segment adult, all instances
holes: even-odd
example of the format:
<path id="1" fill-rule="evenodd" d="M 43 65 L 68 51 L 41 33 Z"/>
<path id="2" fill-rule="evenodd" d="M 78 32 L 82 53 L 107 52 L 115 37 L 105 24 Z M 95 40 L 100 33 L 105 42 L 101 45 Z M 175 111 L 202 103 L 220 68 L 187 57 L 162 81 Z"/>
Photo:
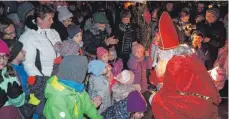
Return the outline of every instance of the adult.
<path id="1" fill-rule="evenodd" d="M 5 18 L 0 18 L 0 38 L 3 39 L 14 39 L 16 36 L 15 28 L 13 24 L 9 19 Z"/>
<path id="2" fill-rule="evenodd" d="M 95 14 L 94 12 L 92 19 L 87 20 L 84 28 L 85 32 L 83 34 L 83 39 L 84 45 L 86 52 L 87 52 L 93 55 L 93 56 L 96 55 L 96 49 L 99 47 L 103 47 L 107 49 L 109 45 L 116 44 L 115 40 L 114 42 L 114 37 L 109 37 L 110 33 L 111 33 L 111 29 L 107 19 L 104 13 L 100 12 L 96 12 Z"/>
<path id="3" fill-rule="evenodd" d="M 51 28 L 55 29 L 59 34 L 62 41 L 67 40 L 68 36 L 67 28 L 71 23 L 72 25 L 72 20 L 73 14 L 69 11 L 67 6 L 57 6 L 57 14 L 55 15 L 58 15 L 57 19 L 54 19 L 54 23 L 52 24 Z"/>
<path id="4" fill-rule="evenodd" d="M 159 46 L 162 51 L 159 55 L 160 55 L 167 59 L 164 64 L 157 64 L 164 68 L 159 74 L 164 75 L 163 86 L 157 93 L 152 95 L 149 101 L 152 102 L 152 111 L 155 118 L 165 119 L 169 118 L 176 119 L 188 119 L 192 118 L 205 119 L 215 119 L 218 113 L 218 109 L 217 105 L 220 103 L 219 95 L 205 67 L 204 66 L 190 48 L 186 45 L 179 45 L 179 42 L 177 34 L 172 22 L 171 18 L 167 12 L 164 12 L 161 17 L 159 30 L 161 35 L 161 41 Z M 173 31 L 173 35 L 167 35 L 168 31 L 169 31 Z M 167 27 L 172 28 L 169 30 L 167 28 Z"/>
<path id="5" fill-rule="evenodd" d="M 223 23 L 218 20 L 220 12 L 217 8 L 211 8 L 206 11 L 206 22 L 201 22 L 196 25 L 196 27 L 197 29 L 202 31 L 205 32 L 205 37 L 202 42 L 202 45 L 207 47 L 210 58 L 209 60 L 205 62 L 207 64 L 205 64 L 208 70 L 209 69 L 213 68 L 213 64 L 214 62 L 217 58 L 218 53 L 218 49 L 222 47 L 225 43 L 226 37 L 226 31 Z"/>
<path id="6" fill-rule="evenodd" d="M 119 42 L 117 46 L 117 51 L 118 57 L 119 57 L 123 60 L 124 68 L 127 68 L 127 61 L 129 60 L 129 56 L 131 52 L 132 44 L 137 43 L 138 40 L 139 42 L 139 39 L 137 39 L 137 34 L 140 34 L 136 32 L 136 26 L 131 23 L 130 24 L 131 15 L 130 11 L 126 10 L 123 10 L 120 14 L 121 18 L 121 22 L 118 27 L 115 31 L 116 35 L 119 40 Z"/>
<path id="7" fill-rule="evenodd" d="M 204 20 L 206 18 L 204 18 L 206 10 L 206 6 L 204 2 L 198 2 L 197 4 L 197 8 L 193 10 L 190 16 L 190 21 L 193 23 L 195 23 L 197 20 L 200 21 Z"/>
<path id="8" fill-rule="evenodd" d="M 53 69 L 54 60 L 58 57 L 58 55 L 54 50 L 53 46 L 56 42 L 61 41 L 59 34 L 53 29 L 50 29 L 51 25 L 53 22 L 53 18 L 55 11 L 55 9 L 53 5 L 49 4 L 45 4 L 38 6 L 35 10 L 35 19 L 33 19 L 34 22 L 33 27 L 29 26 L 27 30 L 23 33 L 19 39 L 23 44 L 24 46 L 23 48 L 26 52 L 25 59 L 27 59 L 23 62 L 25 69 L 29 76 L 33 76 L 37 75 L 42 76 L 42 75 L 46 76 L 50 76 Z"/>

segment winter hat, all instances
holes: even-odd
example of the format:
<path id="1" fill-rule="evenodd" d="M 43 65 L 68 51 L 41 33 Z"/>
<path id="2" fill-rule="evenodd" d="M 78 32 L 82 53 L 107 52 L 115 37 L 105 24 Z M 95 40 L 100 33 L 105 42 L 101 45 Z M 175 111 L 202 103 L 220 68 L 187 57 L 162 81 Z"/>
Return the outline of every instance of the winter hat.
<path id="1" fill-rule="evenodd" d="M 17 56 L 19 54 L 23 47 L 23 45 L 20 41 L 14 40 L 4 40 L 7 44 L 10 51 L 10 55 L 11 54 L 9 58 L 9 62 L 13 61 Z"/>
<path id="2" fill-rule="evenodd" d="M 57 7 L 58 14 L 58 18 L 61 23 L 62 21 L 67 19 L 73 17 L 73 14 L 69 11 L 67 7 L 62 6 L 58 8 Z"/>
<path id="3" fill-rule="evenodd" d="M 127 111 L 130 112 L 145 112 L 147 109 L 147 105 L 145 100 L 141 94 L 137 91 L 134 91 L 130 93 L 127 98 Z"/>
<path id="4" fill-rule="evenodd" d="M 183 12 L 187 14 L 190 14 L 190 9 L 187 7 L 183 7 L 185 8 L 182 8 L 181 12 Z"/>
<path id="5" fill-rule="evenodd" d="M 216 18 L 219 18 L 220 13 L 219 9 L 215 8 L 210 8 L 205 12 L 213 14 Z"/>
<path id="6" fill-rule="evenodd" d="M 19 23 L 20 23 L 19 17 L 17 13 L 12 13 L 8 15 L 7 14 L 7 18 L 12 21 L 15 25 Z"/>
<path id="7" fill-rule="evenodd" d="M 62 79 L 67 80 L 72 80 L 77 82 L 78 83 L 82 83 L 84 81 L 86 74 L 87 69 L 88 61 L 86 56 L 80 56 L 72 55 L 70 56 L 65 56 L 60 65 L 59 64 L 59 69 L 57 73 L 57 76 Z"/>
<path id="8" fill-rule="evenodd" d="M 4 41 L 0 39 L 0 53 L 7 53 L 5 54 L 10 55 L 9 49 L 7 45 Z"/>
<path id="9" fill-rule="evenodd" d="M 81 28 L 75 25 L 70 25 L 69 27 L 68 25 L 67 31 L 70 39 L 72 39 L 77 33 L 81 32 Z"/>
<path id="10" fill-rule="evenodd" d="M 92 73 L 94 75 L 98 77 L 100 75 L 101 75 L 106 67 L 106 63 L 102 62 L 104 61 L 98 60 L 91 60 L 93 61 L 89 62 L 88 67 L 88 73 Z"/>
<path id="11" fill-rule="evenodd" d="M 132 85 L 134 81 L 134 73 L 132 71 L 128 70 L 124 70 L 120 73 L 121 76 L 120 80 L 119 78 L 120 83 L 130 85 Z"/>
<path id="12" fill-rule="evenodd" d="M 35 8 L 33 4 L 29 2 L 24 2 L 20 4 L 19 5 L 17 11 L 18 16 L 21 22 L 24 22 L 26 18 L 26 15 Z"/>
<path id="13" fill-rule="evenodd" d="M 108 52 L 105 48 L 101 47 L 98 47 L 96 52 L 98 60 L 99 59 L 101 59 L 104 54 L 108 53 Z"/>
<path id="14" fill-rule="evenodd" d="M 94 23 L 108 24 L 108 21 L 104 13 L 102 12 L 97 12 L 93 14 L 93 19 Z"/>
<path id="15" fill-rule="evenodd" d="M 54 46 L 55 51 L 59 53 L 60 53 L 61 56 L 76 55 L 80 54 L 79 53 L 80 48 L 79 43 L 78 45 L 75 41 L 71 40 L 66 40 L 62 42 L 57 42 Z"/>
<path id="16" fill-rule="evenodd" d="M 131 18 L 131 14 L 129 10 L 125 9 L 120 13 L 121 20 L 123 18 Z"/>

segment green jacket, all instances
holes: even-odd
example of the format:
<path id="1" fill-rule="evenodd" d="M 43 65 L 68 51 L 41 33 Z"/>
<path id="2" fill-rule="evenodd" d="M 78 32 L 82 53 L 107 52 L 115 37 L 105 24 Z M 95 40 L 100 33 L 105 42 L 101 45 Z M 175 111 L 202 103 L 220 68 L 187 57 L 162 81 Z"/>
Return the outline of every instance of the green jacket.
<path id="1" fill-rule="evenodd" d="M 8 84 L 11 83 L 13 85 L 14 82 L 16 82 L 20 87 L 21 85 L 19 81 L 17 76 L 11 77 L 12 76 L 6 77 L 5 76 L 5 75 L 7 71 L 7 67 L 6 67 L 4 68 L 3 68 L 1 72 L 0 71 L 2 78 L 3 76 L 3 82 L 0 83 L 0 88 L 2 89 L 7 93 Z M 8 106 L 11 105 L 17 107 L 18 107 L 22 106 L 25 102 L 25 94 L 23 91 L 20 95 L 15 98 L 10 98 L 8 95 L 8 100 L 4 105 L 4 106 Z"/>
<path id="2" fill-rule="evenodd" d="M 94 105 L 91 101 L 86 91 L 85 90 L 81 93 L 77 92 L 72 88 L 62 83 L 58 82 L 58 77 L 56 76 L 52 76 L 48 81 L 45 90 L 45 96 L 47 99 L 44 109 L 43 113 L 46 118 L 49 119 L 84 119 L 83 113 L 84 114 L 85 114 L 92 119 L 102 119 L 102 116 L 99 115 Z"/>

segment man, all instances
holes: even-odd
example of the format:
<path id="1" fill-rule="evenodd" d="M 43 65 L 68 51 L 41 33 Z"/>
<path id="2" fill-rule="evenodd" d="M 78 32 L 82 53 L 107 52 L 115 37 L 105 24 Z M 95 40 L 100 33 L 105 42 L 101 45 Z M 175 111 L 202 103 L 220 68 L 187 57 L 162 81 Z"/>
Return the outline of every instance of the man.
<path id="1" fill-rule="evenodd" d="M 132 24 L 130 23 L 131 15 L 130 11 L 126 10 L 123 10 L 120 14 L 121 18 L 121 22 L 115 32 L 117 37 L 118 37 L 119 41 L 118 46 L 117 44 L 117 49 L 118 57 L 120 57 L 123 61 L 124 67 L 126 70 L 127 66 L 128 65 L 126 65 L 129 58 L 129 56 L 131 52 L 132 44 L 136 44 L 139 39 L 137 39 L 139 32 L 136 32 L 136 27 Z"/>
<path id="2" fill-rule="evenodd" d="M 6 18 L 0 18 L 0 38 L 3 39 L 14 39 L 16 37 L 16 33 L 15 28 L 12 22 Z"/>
<path id="3" fill-rule="evenodd" d="M 166 59 L 163 64 L 156 64 L 164 68 L 159 74 L 164 75 L 163 86 L 156 94 L 154 92 L 149 101 L 150 101 L 152 105 L 152 111 L 156 119 L 169 119 L 188 119 L 192 118 L 205 119 L 216 119 L 218 114 L 218 105 L 220 101 L 219 95 L 206 69 L 197 57 L 187 45 L 179 45 L 178 36 L 177 34 L 171 18 L 167 12 L 163 12 L 160 19 L 159 26 L 159 31 L 161 35 L 161 41 L 159 45 L 161 52 L 159 55 L 165 59 Z"/>
<path id="4" fill-rule="evenodd" d="M 111 33 L 111 29 L 108 23 L 108 21 L 104 13 L 100 12 L 96 12 L 95 14 L 94 12 L 92 19 L 90 19 L 87 21 L 86 22 L 84 30 L 85 30 L 84 34 L 83 35 L 83 40 L 85 49 L 87 53 L 93 56 L 97 55 L 96 54 L 96 49 L 99 47 L 103 47 L 107 49 L 108 49 L 109 45 L 113 45 L 118 43 L 117 42 L 114 38 L 115 37 L 109 37 L 110 33 Z"/>

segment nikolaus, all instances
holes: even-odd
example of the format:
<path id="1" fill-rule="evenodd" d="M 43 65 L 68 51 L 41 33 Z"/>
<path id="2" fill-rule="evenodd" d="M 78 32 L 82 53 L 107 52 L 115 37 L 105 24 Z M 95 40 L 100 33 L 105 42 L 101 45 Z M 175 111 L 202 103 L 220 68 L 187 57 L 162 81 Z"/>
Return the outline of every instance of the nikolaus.
<path id="1" fill-rule="evenodd" d="M 159 24 L 159 30 L 161 38 L 161 42 L 158 45 L 161 51 L 160 55 L 167 52 L 166 56 L 159 56 L 166 58 L 167 62 L 166 61 L 165 68 L 162 73 L 157 73 L 161 76 L 163 76 L 163 85 L 159 91 L 155 94 L 153 94 L 149 100 L 152 106 L 152 111 L 156 119 L 191 119 L 195 118 L 202 119 L 216 119 L 218 114 L 218 106 L 217 106 L 220 102 L 220 98 L 218 93 L 206 69 L 193 51 L 187 45 L 181 44 L 179 46 L 178 38 L 177 34 L 172 22 L 171 18 L 167 12 L 163 12 Z M 166 26 L 166 30 L 164 30 Z"/>

